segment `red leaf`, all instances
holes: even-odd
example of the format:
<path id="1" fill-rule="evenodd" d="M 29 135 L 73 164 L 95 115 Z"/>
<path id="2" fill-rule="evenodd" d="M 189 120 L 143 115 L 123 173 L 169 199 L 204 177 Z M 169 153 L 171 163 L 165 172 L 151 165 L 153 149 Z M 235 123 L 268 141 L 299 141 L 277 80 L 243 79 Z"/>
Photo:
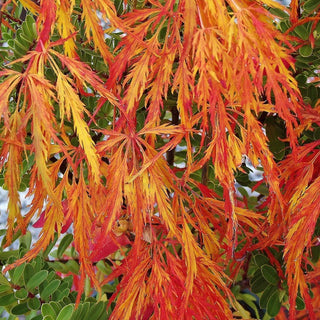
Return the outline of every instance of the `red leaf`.
<path id="1" fill-rule="evenodd" d="M 45 218 L 45 211 L 47 210 L 44 210 L 41 214 L 39 218 L 33 225 L 34 228 L 41 228 L 44 226 Z M 69 215 L 65 221 L 64 225 L 62 226 L 61 233 L 66 233 L 73 221 L 71 215 Z M 62 207 L 64 215 L 66 216 L 68 212 L 68 203 L 66 199 L 62 201 Z M 57 228 L 54 229 L 57 231 Z"/>
<path id="2" fill-rule="evenodd" d="M 124 246 L 130 244 L 128 237 L 124 234 L 117 236 L 113 234 L 109 234 L 105 235 L 102 231 L 101 228 L 96 228 L 94 232 L 95 234 L 93 241 L 90 247 L 92 251 L 91 256 L 90 254 L 89 258 L 92 262 L 96 262 L 105 258 L 109 255 L 116 251 L 121 247 L 119 246 Z"/>
<path id="3" fill-rule="evenodd" d="M 150 318 L 154 311 L 154 306 L 151 304 L 149 304 L 145 310 L 143 315 L 141 319 L 143 320 L 147 320 L 150 319 Z M 131 320 L 132 320 L 136 319 L 136 315 L 132 315 L 130 319 Z"/>

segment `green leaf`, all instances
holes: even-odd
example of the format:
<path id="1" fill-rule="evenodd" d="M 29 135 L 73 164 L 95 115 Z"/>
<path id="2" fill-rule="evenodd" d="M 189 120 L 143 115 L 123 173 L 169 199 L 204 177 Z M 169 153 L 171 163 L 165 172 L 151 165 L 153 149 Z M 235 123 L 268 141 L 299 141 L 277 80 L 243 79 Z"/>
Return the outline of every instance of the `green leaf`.
<path id="1" fill-rule="evenodd" d="M 28 291 L 24 288 L 20 288 L 22 289 L 17 290 L 14 294 L 17 299 L 22 300 L 27 298 L 28 296 Z"/>
<path id="2" fill-rule="evenodd" d="M 66 267 L 65 264 L 58 261 L 54 261 L 56 262 L 48 262 L 48 265 L 56 271 L 64 273 L 67 273 L 68 272 Z"/>
<path id="3" fill-rule="evenodd" d="M 41 270 L 32 276 L 28 281 L 26 285 L 26 288 L 29 290 L 31 290 L 37 287 L 46 279 L 48 275 L 48 271 L 46 270 Z"/>
<path id="4" fill-rule="evenodd" d="M 300 25 L 298 26 L 294 29 L 294 33 L 303 40 L 308 40 L 309 36 L 309 33 L 306 26 L 304 25 Z"/>
<path id="5" fill-rule="evenodd" d="M 62 240 L 61 241 L 58 248 L 57 255 L 58 258 L 61 259 L 65 251 L 71 243 L 73 240 L 73 235 L 71 234 L 66 234 Z"/>
<path id="6" fill-rule="evenodd" d="M 23 302 L 25 303 L 21 303 L 15 306 L 11 309 L 11 313 L 15 315 L 22 315 L 27 313 L 31 310 L 28 307 L 27 302 Z"/>
<path id="7" fill-rule="evenodd" d="M 60 314 L 59 313 L 61 309 L 64 305 L 54 301 L 51 301 L 50 304 L 50 306 L 54 309 L 56 314 Z"/>
<path id="8" fill-rule="evenodd" d="M 0 285 L 0 293 L 5 293 L 3 292 L 12 293 L 12 289 L 10 285 Z"/>
<path id="9" fill-rule="evenodd" d="M 258 277 L 255 277 L 251 284 L 251 288 L 252 292 L 257 293 L 255 294 L 262 292 L 266 289 L 269 284 L 262 276 Z"/>
<path id="10" fill-rule="evenodd" d="M 63 280 L 63 284 L 60 286 L 65 285 L 67 286 L 65 287 L 71 289 L 71 288 L 73 284 L 73 276 L 71 275 L 69 276 L 64 278 Z"/>
<path id="11" fill-rule="evenodd" d="M 51 305 L 46 303 L 41 306 L 41 312 L 44 317 L 47 316 L 49 316 L 53 318 L 51 319 L 56 319 L 57 314 L 56 313 L 54 309 Z"/>
<path id="12" fill-rule="evenodd" d="M 25 285 L 26 285 L 30 278 L 34 275 L 34 271 L 33 266 L 29 263 L 28 262 L 25 266 L 24 271 L 24 281 Z"/>
<path id="13" fill-rule="evenodd" d="M 267 305 L 268 302 L 271 296 L 277 289 L 278 288 L 270 284 L 263 292 L 260 298 L 259 304 L 262 309 L 266 309 Z"/>
<path id="14" fill-rule="evenodd" d="M 36 273 L 43 269 L 44 265 L 44 261 L 42 257 L 43 256 L 38 255 L 37 257 L 32 260 L 32 265 L 34 269 L 35 274 Z"/>
<path id="15" fill-rule="evenodd" d="M 297 296 L 296 301 L 296 306 L 297 310 L 301 310 L 305 309 L 305 304 L 303 299 L 299 296 Z"/>
<path id="16" fill-rule="evenodd" d="M 257 266 L 261 267 L 261 266 L 269 263 L 269 258 L 264 255 L 260 254 L 256 254 L 255 256 L 254 254 L 254 260 Z"/>
<path id="17" fill-rule="evenodd" d="M 269 148 L 270 150 L 274 155 L 277 160 L 282 160 L 285 154 L 285 142 L 280 139 L 286 139 L 286 132 L 284 124 L 276 117 L 267 117 L 266 122 L 265 120 L 266 126 L 266 134 L 268 138 L 269 142 Z"/>
<path id="18" fill-rule="evenodd" d="M 270 284 L 277 285 L 279 281 L 279 277 L 277 271 L 271 266 L 266 264 L 262 266 L 261 267 L 261 272 L 265 280 L 267 280 Z"/>
<path id="19" fill-rule="evenodd" d="M 18 258 L 19 254 L 19 250 L 9 250 L 11 251 L 0 252 L 0 260 L 5 261 L 9 259 L 9 257 L 14 257 L 15 259 Z M 2 245 L 3 247 L 3 244 Z"/>
<path id="20" fill-rule="evenodd" d="M 60 293 L 57 298 L 57 300 L 62 300 L 63 298 L 68 296 L 70 292 L 70 289 L 68 288 L 64 288 L 66 289 L 63 289 Z"/>
<path id="21" fill-rule="evenodd" d="M 311 249 L 311 254 L 312 252 L 311 256 L 312 262 L 315 263 L 319 260 L 320 256 L 320 246 L 313 246 Z M 319 137 L 318 139 L 320 139 L 320 128 L 317 128 L 316 131 L 318 131 Z M 316 135 L 315 132 L 314 135 Z"/>
<path id="22" fill-rule="evenodd" d="M 66 268 L 69 272 L 70 271 L 75 274 L 78 274 L 80 266 L 79 265 L 75 260 L 70 260 L 66 262 Z"/>
<path id="23" fill-rule="evenodd" d="M 31 245 L 32 237 L 32 235 L 30 231 L 27 231 L 24 235 L 19 238 L 20 244 L 25 244 L 26 248 L 29 250 Z"/>
<path id="24" fill-rule="evenodd" d="M 111 273 L 112 272 L 112 268 L 107 263 L 102 260 L 100 260 L 96 265 L 97 268 L 102 272 L 107 275 Z"/>
<path id="25" fill-rule="evenodd" d="M 316 10 L 320 8 L 320 4 L 319 0 L 309 0 L 304 3 L 303 8 L 305 11 L 310 13 L 315 11 Z"/>
<path id="26" fill-rule="evenodd" d="M 299 50 L 300 55 L 304 57 L 310 57 L 312 55 L 313 51 L 312 47 L 310 45 L 307 45 L 300 47 Z"/>
<path id="27" fill-rule="evenodd" d="M 276 8 L 272 8 L 268 11 L 271 11 L 269 12 L 281 18 L 287 18 L 289 17 L 288 13 L 280 9 Z"/>
<path id="28" fill-rule="evenodd" d="M 62 301 L 64 304 L 64 305 L 68 305 L 73 303 L 72 302 L 70 298 L 68 297 L 70 296 L 67 296 L 63 298 Z"/>
<path id="29" fill-rule="evenodd" d="M 73 320 L 84 319 L 82 320 L 86 319 L 86 316 L 89 315 L 92 320 L 93 318 L 93 317 L 91 318 L 91 314 L 90 303 L 88 302 L 86 302 L 82 304 L 79 304 L 78 308 L 75 310 L 71 318 Z"/>
<path id="30" fill-rule="evenodd" d="M 23 274 L 24 273 L 24 269 L 26 265 L 24 262 L 23 264 L 22 264 L 15 268 L 14 273 L 13 271 L 12 281 L 14 284 L 18 284 L 19 280 Z"/>
<path id="31" fill-rule="evenodd" d="M 56 232 L 54 235 L 54 238 L 50 243 L 46 249 L 43 253 L 43 257 L 47 257 L 49 254 L 53 247 L 56 243 L 58 239 L 58 235 Z"/>
<path id="32" fill-rule="evenodd" d="M 1 297 L 0 298 L 0 306 L 6 306 L 11 304 L 17 301 L 17 300 L 14 295 L 15 294 L 11 293 L 6 295 L 5 295 Z"/>
<path id="33" fill-rule="evenodd" d="M 106 313 L 106 302 L 101 301 L 91 306 L 90 311 L 91 320 L 92 319 L 100 319 L 101 316 Z"/>
<path id="34" fill-rule="evenodd" d="M 55 320 L 69 320 L 71 317 L 74 309 L 74 305 L 68 304 L 70 305 L 67 305 L 62 309 L 58 315 L 57 319 Z M 97 319 L 93 317 L 92 319 Z"/>
<path id="35" fill-rule="evenodd" d="M 0 285 L 5 285 L 10 286 L 10 282 L 8 280 L 3 274 L 3 273 L 0 272 Z"/>
<path id="36" fill-rule="evenodd" d="M 281 304 L 279 296 L 279 292 L 277 291 L 275 291 L 270 297 L 267 304 L 267 309 L 266 307 L 267 312 L 271 317 L 275 317 L 279 312 L 280 310 Z"/>
<path id="37" fill-rule="evenodd" d="M 41 306 L 41 303 L 39 299 L 35 297 L 33 298 L 28 300 L 28 307 L 32 310 L 39 310 Z"/>
<path id="38" fill-rule="evenodd" d="M 40 292 L 40 297 L 44 300 L 46 300 L 56 291 L 59 286 L 61 282 L 59 279 L 56 279 L 52 281 L 41 291 Z"/>
<path id="39" fill-rule="evenodd" d="M 297 78 L 295 78 L 299 85 L 300 86 L 304 86 L 304 88 L 307 82 L 307 78 L 308 79 L 307 75 L 306 75 L 302 73 L 299 74 L 295 77 Z"/>
<path id="40" fill-rule="evenodd" d="M 310 86 L 308 90 L 308 93 L 309 97 L 312 101 L 312 103 L 318 102 L 317 101 L 319 97 L 318 90 L 319 89 L 314 86 Z"/>
<path id="41" fill-rule="evenodd" d="M 58 287 L 57 291 L 56 289 L 52 295 L 52 300 L 57 301 L 58 301 L 58 298 L 61 292 Z"/>

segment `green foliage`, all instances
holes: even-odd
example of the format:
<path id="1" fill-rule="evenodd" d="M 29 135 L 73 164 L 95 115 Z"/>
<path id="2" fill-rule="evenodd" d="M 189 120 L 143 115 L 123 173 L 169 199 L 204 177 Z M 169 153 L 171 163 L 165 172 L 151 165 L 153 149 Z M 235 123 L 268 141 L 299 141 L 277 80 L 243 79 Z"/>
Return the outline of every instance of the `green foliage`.
<path id="1" fill-rule="evenodd" d="M 9 271 L 7 276 L 0 273 L 0 315 L 4 312 L 10 315 L 9 319 L 16 316 L 25 315 L 25 319 L 32 320 L 52 319 L 55 320 L 74 320 L 85 319 L 89 320 L 96 319 L 108 319 L 111 308 L 107 313 L 107 297 L 105 293 L 114 291 L 114 286 L 110 284 L 106 286 L 104 292 L 100 298 L 96 294 L 87 296 L 83 295 L 79 305 L 75 308 L 75 301 L 77 293 L 73 278 L 78 276 L 79 267 L 78 263 L 67 255 L 65 251 L 71 252 L 70 245 L 73 239 L 72 234 L 67 234 L 60 243 L 57 250 L 50 252 L 55 256 L 59 255 L 60 262 L 48 257 L 48 253 L 43 253 L 29 262 L 26 262 Z M 15 250 L 4 251 L 0 250 L 1 262 L 3 266 L 9 262 L 13 263 L 24 250 L 30 250 L 31 240 L 31 235 L 29 231 L 25 235 L 19 238 L 19 249 Z M 97 266 L 101 274 L 110 274 L 111 268 L 105 263 L 100 261 Z M 55 267 L 61 265 L 65 266 L 57 273 Z M 66 276 L 71 273 L 72 275 Z"/>

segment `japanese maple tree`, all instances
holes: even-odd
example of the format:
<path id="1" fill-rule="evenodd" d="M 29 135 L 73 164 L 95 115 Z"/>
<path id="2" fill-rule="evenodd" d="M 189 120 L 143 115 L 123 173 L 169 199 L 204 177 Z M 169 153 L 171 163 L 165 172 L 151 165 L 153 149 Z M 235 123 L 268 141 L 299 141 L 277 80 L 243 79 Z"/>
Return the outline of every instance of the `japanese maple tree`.
<path id="1" fill-rule="evenodd" d="M 8 1 L 1 5 L 0 135 L 1 151 L 1 184 L 8 190 L 7 227 L 0 256 L 10 277 L 1 279 L 0 301 L 9 301 L 11 313 L 41 309 L 40 320 L 48 311 L 49 301 L 60 298 L 44 287 L 58 288 L 64 273 L 73 274 L 73 284 L 78 293 L 70 298 L 58 316 L 62 319 L 77 319 L 86 301 L 107 301 L 100 316 L 112 319 L 225 319 L 242 318 L 285 319 L 287 309 L 291 320 L 298 316 L 316 320 L 320 313 L 319 289 L 320 183 L 320 99 L 317 73 L 320 55 L 320 4 L 316 1 L 292 0 L 289 8 L 271 0 L 146 0 L 142 1 L 102 0 L 39 0 Z M 26 243 L 26 232 L 30 224 L 41 228 L 39 239 L 33 245 L 10 256 L 2 250 L 22 234 L 21 243 Z M 21 213 L 19 191 L 27 187 L 31 203 L 26 214 Z M 48 255 L 58 238 L 62 238 L 54 260 Z M 38 270 L 38 281 L 29 269 Z M 252 170 L 260 172 L 260 177 L 252 177 Z M 61 273 L 50 273 L 49 267 Z"/>

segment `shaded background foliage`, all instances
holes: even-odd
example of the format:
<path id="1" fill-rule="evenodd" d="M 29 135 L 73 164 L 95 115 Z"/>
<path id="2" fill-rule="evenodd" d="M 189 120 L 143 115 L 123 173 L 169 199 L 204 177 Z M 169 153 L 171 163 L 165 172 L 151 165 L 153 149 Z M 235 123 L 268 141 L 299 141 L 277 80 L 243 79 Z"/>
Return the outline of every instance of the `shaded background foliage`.
<path id="1" fill-rule="evenodd" d="M 29 319 L 153 319 L 228 319 L 234 318 L 279 319 L 315 319 L 319 318 L 319 177 L 319 64 L 320 30 L 318 1 L 292 1 L 289 9 L 267 0 L 194 1 L 42 1 L 38 3 L 25 0 L 18 3 L 7 1 L 1 7 L 1 74 L 0 93 L 1 129 L 1 185 L 8 190 L 8 228 L 1 231 L 3 237 L 0 256 L 5 276 L 0 277 L 0 304 L 13 320 L 16 315 L 25 315 Z M 27 188 L 31 202 L 28 212 L 21 214 L 19 192 Z M 31 220 L 34 227 L 42 228 L 38 241 L 31 247 L 31 235 L 27 228 Z M 16 240 L 16 246 L 3 249 Z M 252 172 L 261 172 L 254 179 Z"/>

